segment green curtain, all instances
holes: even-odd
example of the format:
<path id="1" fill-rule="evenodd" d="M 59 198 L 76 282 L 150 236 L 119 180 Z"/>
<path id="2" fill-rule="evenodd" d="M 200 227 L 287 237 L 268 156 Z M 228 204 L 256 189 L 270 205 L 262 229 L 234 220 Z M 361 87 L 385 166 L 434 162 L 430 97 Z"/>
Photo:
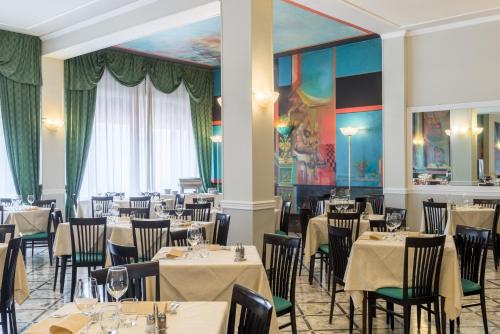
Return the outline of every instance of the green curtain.
<path id="1" fill-rule="evenodd" d="M 39 184 L 40 129 L 40 88 L 42 83 L 41 74 L 41 40 L 37 37 L 0 30 L 0 103 L 7 154 L 17 193 L 24 196 L 32 193 L 39 199 L 41 190 Z"/>
<path id="2" fill-rule="evenodd" d="M 130 54 L 112 50 L 104 50 L 65 60 L 66 123 L 66 140 L 67 150 L 66 158 L 67 210 L 72 214 L 70 201 L 71 195 L 79 193 L 86 161 L 95 110 L 95 93 L 96 87 L 105 69 L 109 70 L 113 77 L 122 84 L 129 87 L 137 85 L 149 76 L 155 88 L 167 94 L 172 93 L 183 82 L 190 96 L 192 120 L 197 150 L 199 172 L 203 183 L 204 190 L 211 186 L 210 174 L 211 166 L 211 147 L 210 142 L 212 115 L 212 70 Z"/>

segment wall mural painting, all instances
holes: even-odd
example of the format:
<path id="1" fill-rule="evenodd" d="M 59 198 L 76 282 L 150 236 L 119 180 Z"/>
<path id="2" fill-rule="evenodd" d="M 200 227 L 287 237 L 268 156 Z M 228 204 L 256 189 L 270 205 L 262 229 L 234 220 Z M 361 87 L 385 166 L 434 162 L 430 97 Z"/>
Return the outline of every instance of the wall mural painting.
<path id="1" fill-rule="evenodd" d="M 446 135 L 445 130 L 450 128 L 450 116 L 449 111 L 436 111 L 436 112 L 414 113 L 414 145 L 414 150 L 413 155 L 415 169 L 448 169 L 450 164 L 450 149 L 449 136 Z"/>

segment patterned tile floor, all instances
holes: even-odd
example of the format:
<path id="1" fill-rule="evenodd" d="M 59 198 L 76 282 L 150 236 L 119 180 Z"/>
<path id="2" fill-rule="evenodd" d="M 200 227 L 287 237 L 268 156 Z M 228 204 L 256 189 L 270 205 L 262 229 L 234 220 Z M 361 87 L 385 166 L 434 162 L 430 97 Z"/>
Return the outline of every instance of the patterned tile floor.
<path id="1" fill-rule="evenodd" d="M 338 293 L 332 325 L 328 321 L 330 302 L 330 293 L 316 281 L 310 286 L 307 279 L 308 271 L 303 269 L 302 274 L 297 280 L 296 296 L 297 302 L 297 324 L 299 333 L 348 333 L 348 300 L 345 293 Z M 54 268 L 49 265 L 47 250 L 36 250 L 33 259 L 29 254 L 27 260 L 27 271 L 31 295 L 27 301 L 17 307 L 18 328 L 21 332 L 30 324 L 37 321 L 69 301 L 69 293 L 70 275 L 67 276 L 66 291 L 62 294 L 52 291 Z M 487 263 L 487 279 L 486 288 L 488 321 L 490 333 L 500 333 L 500 273 L 494 271 L 491 255 Z M 460 333 L 484 333 L 480 309 L 478 306 L 470 309 L 465 309 L 462 315 Z M 391 331 L 385 323 L 385 316 L 379 316 L 374 323 L 375 333 L 390 333 Z M 421 333 L 435 333 L 433 326 L 428 327 L 424 313 L 423 317 Z M 355 334 L 360 332 L 359 324 L 361 317 L 360 311 L 355 312 Z M 416 332 L 416 313 L 415 310 L 412 314 L 412 332 Z M 394 333 L 402 333 L 402 323 L 396 319 L 396 328 Z M 86 271 L 81 269 L 81 275 L 86 277 Z M 292 329 L 287 327 L 282 332 L 288 332 Z M 281 321 L 289 321 L 285 315 Z"/>

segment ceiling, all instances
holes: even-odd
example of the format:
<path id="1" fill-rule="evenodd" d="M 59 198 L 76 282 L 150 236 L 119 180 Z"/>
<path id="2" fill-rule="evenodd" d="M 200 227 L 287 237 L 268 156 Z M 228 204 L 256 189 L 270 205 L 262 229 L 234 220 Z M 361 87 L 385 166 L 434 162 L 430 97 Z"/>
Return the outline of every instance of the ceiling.
<path id="1" fill-rule="evenodd" d="M 317 13 L 285 0 L 273 0 L 274 52 L 279 53 L 303 48 L 340 40 L 367 35 L 372 33 L 361 28 L 339 21 L 335 18 Z M 117 45 L 118 48 L 150 55 L 184 61 L 210 66 L 220 66 L 220 16 L 203 21 L 168 30 L 135 40 Z"/>

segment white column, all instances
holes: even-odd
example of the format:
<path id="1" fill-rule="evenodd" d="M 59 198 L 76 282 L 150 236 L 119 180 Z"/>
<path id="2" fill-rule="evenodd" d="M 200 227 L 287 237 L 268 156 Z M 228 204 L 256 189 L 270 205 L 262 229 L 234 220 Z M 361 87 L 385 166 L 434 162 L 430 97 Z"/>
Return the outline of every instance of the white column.
<path id="1" fill-rule="evenodd" d="M 229 234 L 229 242 L 240 241 L 247 244 L 254 244 L 261 250 L 263 233 L 274 232 L 274 207 L 273 132 L 273 103 L 263 105 L 258 102 L 254 93 L 258 91 L 272 92 L 274 87 L 273 78 L 272 19 L 272 0 L 221 0 L 222 37 L 222 116 L 223 138 L 223 172 L 224 198 L 222 204 L 225 212 L 231 214 L 231 226 Z"/>
<path id="2" fill-rule="evenodd" d="M 382 62 L 383 112 L 383 132 L 384 190 L 386 206 L 398 207 L 402 208 L 406 207 L 407 179 L 408 172 L 412 169 L 408 166 L 407 151 L 407 131 L 411 132 L 411 128 L 407 129 L 406 95 L 405 58 L 405 36 L 404 32 L 382 36 L 382 54 L 383 58 Z"/>
<path id="3" fill-rule="evenodd" d="M 473 109 L 465 109 L 457 110 L 450 111 L 450 126 L 451 130 L 450 143 L 450 162 L 452 175 L 451 180 L 451 184 L 456 185 L 471 185 L 472 181 L 477 181 L 477 136 L 473 134 L 471 129 L 477 127 L 477 112 Z"/>

